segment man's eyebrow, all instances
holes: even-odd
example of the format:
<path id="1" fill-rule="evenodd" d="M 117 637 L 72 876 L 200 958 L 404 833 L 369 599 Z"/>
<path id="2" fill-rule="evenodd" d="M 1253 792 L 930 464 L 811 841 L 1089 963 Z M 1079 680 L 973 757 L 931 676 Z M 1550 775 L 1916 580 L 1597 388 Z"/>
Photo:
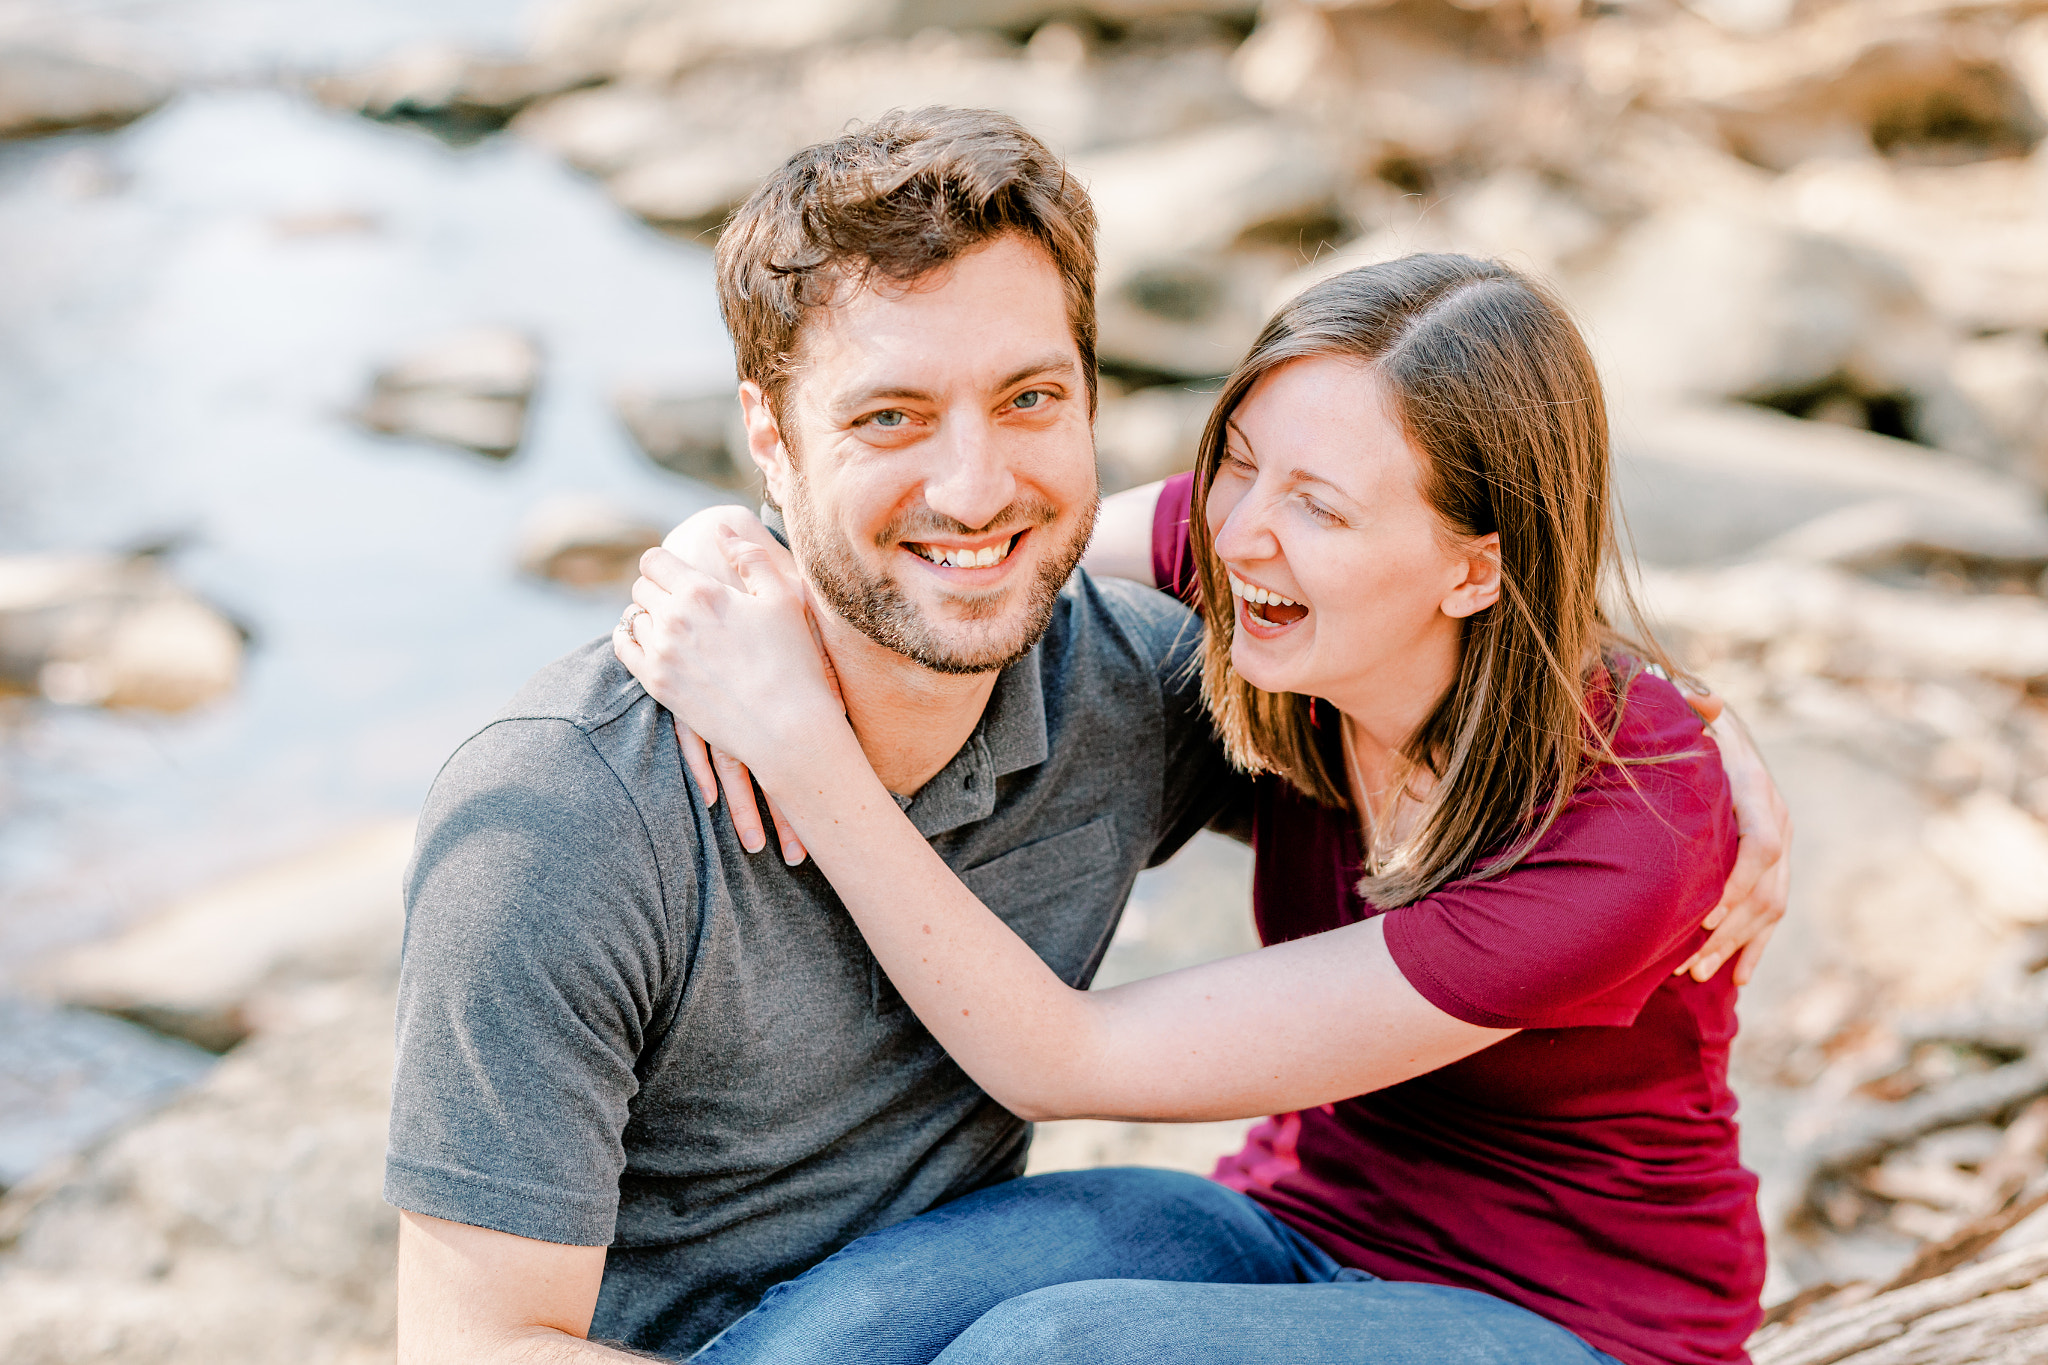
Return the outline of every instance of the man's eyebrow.
<path id="1" fill-rule="evenodd" d="M 927 402 L 935 401 L 928 391 L 897 385 L 885 385 L 848 393 L 838 398 L 832 405 L 834 413 L 850 411 L 874 401 L 886 399 L 906 401 Z"/>
<path id="2" fill-rule="evenodd" d="M 996 386 L 997 390 L 1007 389 L 1032 377 L 1060 370 L 1074 372 L 1078 367 L 1073 356 L 1066 354 L 1053 354 L 1035 360 L 1019 368 L 1006 377 Z"/>
<path id="3" fill-rule="evenodd" d="M 849 412 L 874 401 L 887 400 L 930 403 L 937 400 L 929 391 L 901 385 L 881 384 L 874 387 L 851 392 L 833 401 L 832 410 L 836 413 Z M 997 390 L 1007 389 L 1032 377 L 1061 369 L 1072 373 L 1079 367 L 1071 355 L 1054 354 L 1036 359 L 1014 371 L 999 382 Z"/>

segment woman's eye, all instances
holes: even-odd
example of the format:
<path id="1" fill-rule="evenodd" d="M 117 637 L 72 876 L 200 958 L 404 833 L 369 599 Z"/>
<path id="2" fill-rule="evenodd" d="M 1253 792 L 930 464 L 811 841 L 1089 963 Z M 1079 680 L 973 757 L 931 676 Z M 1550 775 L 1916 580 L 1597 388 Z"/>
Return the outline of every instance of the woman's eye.
<path id="1" fill-rule="evenodd" d="M 1313 518 L 1321 523 L 1334 525 L 1339 523 L 1341 519 L 1334 513 L 1312 499 L 1304 498 L 1303 504 Z"/>

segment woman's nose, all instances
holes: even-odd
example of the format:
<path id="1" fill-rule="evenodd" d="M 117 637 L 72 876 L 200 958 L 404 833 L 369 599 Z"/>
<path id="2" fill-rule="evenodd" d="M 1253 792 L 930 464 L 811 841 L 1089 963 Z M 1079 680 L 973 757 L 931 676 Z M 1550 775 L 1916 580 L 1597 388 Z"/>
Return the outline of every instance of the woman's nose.
<path id="1" fill-rule="evenodd" d="M 1255 489 L 1246 493 L 1228 511 L 1215 539 L 1215 551 L 1219 557 L 1233 562 L 1248 563 L 1275 557 L 1279 549 L 1277 540 L 1270 529 L 1270 502 Z"/>

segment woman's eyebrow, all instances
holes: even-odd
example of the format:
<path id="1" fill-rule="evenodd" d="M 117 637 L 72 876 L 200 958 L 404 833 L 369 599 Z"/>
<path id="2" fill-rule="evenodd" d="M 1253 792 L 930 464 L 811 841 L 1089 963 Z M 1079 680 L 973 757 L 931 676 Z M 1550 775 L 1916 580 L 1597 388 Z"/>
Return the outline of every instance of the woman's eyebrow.
<path id="1" fill-rule="evenodd" d="M 1350 492 L 1326 476 L 1298 467 L 1288 471 L 1288 478 L 1295 483 L 1313 483 L 1329 489 L 1354 505 L 1360 501 Z M 1234 418 L 1226 419 L 1226 429 L 1242 443 L 1247 453 L 1255 455 L 1255 450 L 1249 438 Z"/>

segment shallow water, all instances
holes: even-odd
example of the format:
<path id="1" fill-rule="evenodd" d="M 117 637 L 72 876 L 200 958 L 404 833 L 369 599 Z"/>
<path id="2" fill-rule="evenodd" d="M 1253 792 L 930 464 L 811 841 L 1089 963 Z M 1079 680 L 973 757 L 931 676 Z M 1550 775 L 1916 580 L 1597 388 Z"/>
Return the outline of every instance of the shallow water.
<path id="1" fill-rule="evenodd" d="M 333 113 L 280 90 L 217 87 L 190 93 L 124 131 L 0 147 L 0 552 L 124 547 L 173 538 L 177 574 L 253 632 L 244 684 L 232 698 L 197 713 L 163 718 L 25 704 L 0 731 L 0 980 L 57 947 L 100 935 L 198 880 L 316 840 L 368 817 L 414 810 L 442 758 L 542 663 L 610 627 L 624 591 L 583 596 L 517 576 L 511 550 L 519 519 L 549 492 L 595 492 L 666 522 L 724 495 L 659 470 L 634 449 L 607 406 L 617 382 L 658 373 L 713 385 L 730 379 L 729 353 L 715 313 L 707 252 L 657 235 L 612 206 L 597 187 L 508 136 L 456 151 L 418 132 Z M 508 462 L 362 433 L 345 418 L 378 361 L 449 328 L 505 321 L 532 331 L 548 358 L 523 449 Z"/>

